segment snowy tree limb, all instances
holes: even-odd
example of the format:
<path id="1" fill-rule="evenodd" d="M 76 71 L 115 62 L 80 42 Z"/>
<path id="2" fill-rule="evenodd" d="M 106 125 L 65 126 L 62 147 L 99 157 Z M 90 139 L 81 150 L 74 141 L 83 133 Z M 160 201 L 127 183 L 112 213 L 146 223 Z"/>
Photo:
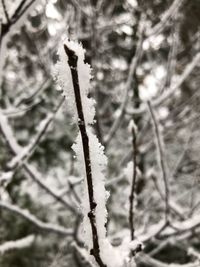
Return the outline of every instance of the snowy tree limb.
<path id="1" fill-rule="evenodd" d="M 60 235 L 71 236 L 72 236 L 74 232 L 72 229 L 68 229 L 66 228 L 55 224 L 42 222 L 42 221 L 37 218 L 28 211 L 20 208 L 15 205 L 8 204 L 1 201 L 0 202 L 0 208 L 6 210 L 10 211 L 10 212 L 20 216 L 27 220 L 34 225 L 39 229 L 42 231 L 47 232 L 52 232 Z"/>
<path id="2" fill-rule="evenodd" d="M 170 86 L 170 88 L 159 97 L 151 102 L 152 107 L 157 107 L 170 98 L 181 86 L 192 72 L 199 62 L 200 60 L 200 53 L 197 53 L 196 56 L 194 56 L 193 60 L 186 66 L 182 74 L 179 78 L 178 82 L 175 84 Z M 139 109 L 134 109 L 126 110 L 127 113 L 131 115 L 141 115 L 147 111 L 147 107 L 145 102 Z"/>
<path id="3" fill-rule="evenodd" d="M 12 241 L 8 241 L 2 244 L 0 244 L 0 255 L 1 255 L 12 250 L 18 250 L 26 248 L 31 246 L 33 243 L 35 239 L 35 237 L 34 235 L 31 235 L 27 236 L 23 238 L 16 240 Z"/>
<path id="4" fill-rule="evenodd" d="M 163 145 L 163 140 L 161 139 L 161 135 L 159 129 L 159 128 L 155 114 L 151 105 L 150 101 L 148 101 L 148 105 L 154 128 L 155 138 L 156 136 L 156 142 L 158 157 L 158 163 L 160 167 L 162 174 L 162 178 L 164 183 L 165 193 L 165 218 L 166 222 L 168 222 L 169 208 L 169 191 L 167 173 L 167 169 L 164 152 Z"/>
<path id="5" fill-rule="evenodd" d="M 60 203 L 62 204 L 75 214 L 79 213 L 78 212 L 76 208 L 65 200 L 60 196 L 52 189 L 46 185 L 42 178 L 34 167 L 29 164 L 23 161 L 22 166 L 26 174 L 34 181 L 44 190 L 56 200 Z M 17 142 L 15 138 L 11 127 L 6 117 L 0 112 L 0 129 L 8 145 L 12 152 L 16 155 L 20 154 L 23 149 Z"/>
<path id="6" fill-rule="evenodd" d="M 180 8 L 183 4 L 186 1 L 184 0 L 174 0 L 173 2 L 167 11 L 163 14 L 161 19 L 159 23 L 154 26 L 150 31 L 146 33 L 147 37 L 151 37 L 152 35 L 159 34 L 164 28 L 168 21 L 176 15 Z"/>
<path id="7" fill-rule="evenodd" d="M 16 168 L 17 166 L 22 164 L 23 162 L 24 161 L 31 156 L 42 138 L 53 121 L 58 111 L 61 107 L 64 101 L 64 99 L 63 97 L 57 106 L 54 112 L 48 115 L 47 116 L 43 121 L 41 121 L 39 128 L 39 130 L 35 137 L 32 139 L 27 147 L 23 148 L 21 152 L 12 159 L 7 165 L 10 169 Z"/>
<path id="8" fill-rule="evenodd" d="M 156 259 L 155 259 L 144 253 L 142 253 L 137 257 L 137 261 L 139 261 L 139 262 L 147 264 L 147 266 L 162 267 L 198 267 L 199 265 L 199 261 L 193 262 L 195 263 L 179 264 L 173 263 L 167 264 L 169 263 L 164 263 Z"/>
<path id="9" fill-rule="evenodd" d="M 91 251 L 91 253 L 100 267 L 104 267 L 106 266 L 103 262 L 100 256 L 100 252 L 98 236 L 96 224 L 96 219 L 95 210 L 97 206 L 97 204 L 94 199 L 93 184 L 93 180 L 91 166 L 90 155 L 89 144 L 89 140 L 88 135 L 86 129 L 86 125 L 84 116 L 83 111 L 81 95 L 80 91 L 78 75 L 77 68 L 78 57 L 73 50 L 72 50 L 65 44 L 64 43 L 64 48 L 65 52 L 68 57 L 68 63 L 70 67 L 72 78 L 73 85 L 74 89 L 75 100 L 78 116 L 78 124 L 81 135 L 82 141 L 84 158 L 86 174 L 88 190 L 89 201 L 90 207 L 90 211 L 88 214 L 90 221 L 92 231 L 93 243 L 93 248 Z"/>
<path id="10" fill-rule="evenodd" d="M 104 143 L 107 146 L 115 134 L 121 123 L 121 122 L 126 110 L 126 105 L 127 105 L 129 89 L 131 88 L 132 79 L 137 67 L 138 62 L 140 59 L 142 55 L 143 51 L 142 47 L 143 41 L 143 30 L 145 29 L 142 29 L 140 35 L 137 45 L 136 51 L 134 57 L 132 58 L 127 79 L 124 87 L 125 95 L 124 94 L 124 99 L 119 108 L 119 115 L 113 123 L 111 127 L 109 132 L 105 138 Z"/>

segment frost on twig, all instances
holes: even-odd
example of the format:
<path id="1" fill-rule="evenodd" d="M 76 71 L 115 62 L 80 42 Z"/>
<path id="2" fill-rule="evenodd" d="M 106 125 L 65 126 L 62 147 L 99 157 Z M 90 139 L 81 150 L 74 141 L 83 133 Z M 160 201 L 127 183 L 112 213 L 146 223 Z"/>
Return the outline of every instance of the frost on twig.
<path id="1" fill-rule="evenodd" d="M 106 266 L 103 261 L 100 252 L 100 244 L 101 240 L 105 239 L 106 235 L 105 225 L 106 221 L 106 210 L 105 206 L 106 198 L 106 193 L 104 185 L 104 176 L 102 172 L 106 161 L 106 159 L 103 153 L 103 148 L 99 143 L 97 138 L 92 132 L 90 126 L 93 122 L 94 114 L 94 100 L 88 98 L 88 91 L 90 83 L 90 66 L 84 63 L 84 50 L 80 45 L 73 42 L 66 41 L 59 51 L 60 57 L 60 61 L 57 66 L 59 81 L 73 114 L 75 114 L 74 119 L 78 124 L 80 133 L 77 138 L 76 144 L 73 147 L 77 155 L 80 166 L 83 171 L 83 175 L 85 178 L 85 188 L 84 197 L 82 205 L 84 217 L 84 222 L 83 220 L 85 235 L 85 239 L 86 244 L 99 266 Z"/>
<path id="2" fill-rule="evenodd" d="M 35 237 L 34 235 L 30 235 L 26 237 L 24 237 L 24 238 L 13 241 L 9 241 L 4 243 L 0 245 L 0 254 L 3 254 L 12 250 L 17 250 L 29 247 L 33 244 Z"/>
<path id="3" fill-rule="evenodd" d="M 91 127 L 94 121 L 95 110 L 94 107 L 94 100 L 88 97 L 91 74 L 90 66 L 84 62 L 84 50 L 81 45 L 69 40 L 65 40 L 60 47 L 58 52 L 60 60 L 57 64 L 56 72 L 59 84 L 67 102 L 69 108 L 73 115 L 73 121 L 78 124 L 79 129 L 79 133 L 73 148 L 77 156 L 78 165 L 80 171 L 80 175 L 84 177 L 83 193 L 82 204 L 84 238 L 85 244 L 98 265 L 100 266 L 117 267 L 122 267 L 131 249 L 128 245 L 125 251 L 121 249 L 113 248 L 106 236 L 105 224 L 107 220 L 106 201 L 108 197 L 104 184 L 105 184 L 104 170 L 106 166 L 107 159 L 104 153 L 104 148 L 94 134 Z"/>

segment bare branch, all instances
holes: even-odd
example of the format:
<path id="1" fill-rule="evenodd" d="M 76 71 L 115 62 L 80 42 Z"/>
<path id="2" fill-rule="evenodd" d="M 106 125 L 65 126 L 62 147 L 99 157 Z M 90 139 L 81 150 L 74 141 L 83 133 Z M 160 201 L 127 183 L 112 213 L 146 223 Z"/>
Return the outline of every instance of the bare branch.
<path id="1" fill-rule="evenodd" d="M 136 179 L 137 173 L 137 164 L 136 160 L 137 156 L 137 140 L 136 131 L 136 127 L 134 124 L 132 127 L 132 138 L 133 156 L 133 174 L 132 181 L 131 190 L 129 198 L 130 203 L 129 212 L 129 220 L 131 236 L 131 240 L 134 240 L 134 230 L 135 232 L 134 225 L 134 208 L 135 202 L 134 204 L 135 196 Z"/>
<path id="2" fill-rule="evenodd" d="M 10 24 L 10 21 L 8 13 L 7 8 L 5 4 L 5 0 L 1 0 L 2 4 L 2 5 L 6 19 L 8 24 Z"/>

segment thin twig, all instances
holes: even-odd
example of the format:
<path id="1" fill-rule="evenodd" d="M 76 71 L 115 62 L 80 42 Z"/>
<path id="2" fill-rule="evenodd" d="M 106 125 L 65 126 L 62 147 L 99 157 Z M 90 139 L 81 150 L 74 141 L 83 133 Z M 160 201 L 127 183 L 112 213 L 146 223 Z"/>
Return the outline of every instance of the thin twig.
<path id="1" fill-rule="evenodd" d="M 55 192 L 54 191 L 54 190 L 47 186 L 43 180 L 42 176 L 40 175 L 39 174 L 35 168 L 29 164 L 25 162 L 22 162 L 22 167 L 25 173 L 25 175 L 29 177 L 34 181 L 45 191 L 60 203 L 66 207 L 72 212 L 75 214 L 79 213 L 75 207 L 74 207 Z M 6 117 L 2 114 L 0 109 L 0 129 L 8 145 L 8 146 L 14 155 L 20 154 L 23 148 L 17 142 L 11 127 Z"/>
<path id="2" fill-rule="evenodd" d="M 10 20 L 7 9 L 5 2 L 5 0 L 1 0 L 2 4 L 2 5 L 6 19 L 8 24 L 10 24 Z"/>
<path id="3" fill-rule="evenodd" d="M 170 19 L 174 17 L 180 9 L 180 8 L 183 4 L 186 1 L 184 0 L 174 0 L 174 1 L 166 12 L 163 14 L 161 19 L 159 23 L 158 23 L 147 33 L 147 37 L 152 37 L 150 36 L 156 35 L 163 31 L 163 28 L 164 30 L 166 23 L 170 21 Z"/>
<path id="4" fill-rule="evenodd" d="M 136 181 L 137 171 L 137 165 L 136 161 L 137 153 L 137 143 L 136 128 L 134 124 L 132 127 L 132 137 L 133 155 L 133 172 L 132 183 L 131 190 L 129 198 L 130 203 L 129 212 L 129 220 L 131 236 L 131 240 L 134 240 L 134 234 L 135 230 L 134 223 L 134 208 L 135 202 L 134 204 L 135 196 Z"/>
<path id="5" fill-rule="evenodd" d="M 71 72 L 73 85 L 74 89 L 75 99 L 78 116 L 78 126 L 81 134 L 85 166 L 87 183 L 89 200 L 90 210 L 88 214 L 91 226 L 93 241 L 93 248 L 90 252 L 94 257 L 96 261 L 100 267 L 104 267 L 106 266 L 103 262 L 100 255 L 100 251 L 99 244 L 97 228 L 96 223 L 96 217 L 95 212 L 97 205 L 97 204 L 94 199 L 93 183 L 93 179 L 92 175 L 90 155 L 89 144 L 89 140 L 88 135 L 86 129 L 86 125 L 83 111 L 79 81 L 77 67 L 78 56 L 75 53 L 75 52 L 65 45 L 64 44 L 64 49 L 66 54 L 68 57 L 68 62 Z"/>
<path id="6" fill-rule="evenodd" d="M 152 101 L 151 105 L 154 107 L 160 106 L 163 102 L 167 101 L 182 85 L 188 77 L 192 72 L 199 62 L 200 60 L 200 52 L 194 56 L 192 60 L 185 68 L 182 74 L 176 84 L 173 85 L 165 92 L 159 97 L 156 99 Z M 147 111 L 147 107 L 145 102 L 139 109 L 136 109 L 126 110 L 126 113 L 132 115 L 141 115 Z"/>
<path id="7" fill-rule="evenodd" d="M 21 153 L 17 154 L 7 165 L 8 167 L 12 169 L 15 168 L 20 165 L 31 156 L 37 147 L 40 142 L 42 138 L 45 134 L 47 130 L 53 121 L 55 117 L 55 116 L 61 107 L 64 102 L 64 97 L 63 97 L 58 104 L 53 113 L 49 114 L 41 123 L 41 128 L 34 138 L 30 142 L 24 149 L 22 149 Z"/>
<path id="8" fill-rule="evenodd" d="M 172 34 L 172 45 L 171 45 L 168 57 L 167 68 L 167 74 L 162 87 L 160 91 L 160 93 L 162 93 L 168 88 L 171 86 L 172 78 L 175 72 L 175 68 L 177 59 L 177 54 L 178 40 L 178 36 L 179 26 L 176 18 L 173 20 L 175 21 L 175 25 Z"/>
<path id="9" fill-rule="evenodd" d="M 164 152 L 162 144 L 161 134 L 160 133 L 159 128 L 154 111 L 151 105 L 150 101 L 147 101 L 150 113 L 154 127 L 154 130 L 156 139 L 156 143 L 158 152 L 160 169 L 161 169 L 162 175 L 163 180 L 165 188 L 165 218 L 166 222 L 168 222 L 169 208 L 169 191 L 167 177 L 167 170 L 166 165 Z"/>
<path id="10" fill-rule="evenodd" d="M 128 99 L 128 96 L 129 90 L 131 87 L 132 82 L 134 74 L 136 70 L 138 62 L 140 59 L 142 55 L 143 51 L 142 47 L 143 41 L 143 30 L 142 28 L 140 35 L 137 45 L 136 51 L 134 56 L 132 59 L 129 69 L 127 80 L 124 87 L 125 94 L 124 99 L 119 109 L 120 111 L 119 115 L 113 123 L 109 132 L 107 136 L 105 137 L 104 144 L 107 146 L 115 134 L 120 125 L 122 121 L 122 119 L 125 113 Z"/>

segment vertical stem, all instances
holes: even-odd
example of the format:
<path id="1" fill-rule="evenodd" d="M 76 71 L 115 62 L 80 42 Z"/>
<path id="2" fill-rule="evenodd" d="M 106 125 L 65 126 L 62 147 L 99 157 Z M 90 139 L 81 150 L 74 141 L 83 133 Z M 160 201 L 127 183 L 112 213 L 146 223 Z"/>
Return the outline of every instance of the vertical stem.
<path id="1" fill-rule="evenodd" d="M 2 4 L 2 5 L 6 19 L 8 24 L 10 23 L 10 21 L 7 9 L 5 2 L 5 0 L 1 0 Z"/>
<path id="2" fill-rule="evenodd" d="M 85 165 L 87 184 L 89 200 L 90 210 L 88 214 L 91 226 L 93 242 L 93 247 L 90 252 L 94 257 L 96 261 L 100 267 L 106 267 L 106 266 L 103 262 L 100 256 L 100 252 L 98 236 L 96 224 L 96 217 L 95 212 L 97 205 L 94 199 L 93 182 L 91 166 L 90 154 L 89 145 L 89 140 L 86 129 L 86 125 L 83 110 L 81 98 L 77 68 L 78 57 L 73 50 L 72 50 L 65 45 L 64 46 L 64 50 L 68 57 L 68 62 L 70 67 L 72 78 L 73 85 L 74 89 L 75 99 L 78 116 L 78 126 L 81 134 L 83 150 Z"/>
<path id="3" fill-rule="evenodd" d="M 156 139 L 157 144 L 157 148 L 159 155 L 159 164 L 161 169 L 162 175 L 163 180 L 165 188 L 165 219 L 166 223 L 168 223 L 169 207 L 169 191 L 167 177 L 167 173 L 165 161 L 164 152 L 162 144 L 162 142 L 159 129 L 155 115 L 152 107 L 150 101 L 148 101 L 148 105 L 151 116 L 153 122 Z"/>
<path id="4" fill-rule="evenodd" d="M 134 234 L 135 230 L 134 225 L 134 207 L 135 193 L 136 181 L 137 171 L 136 158 L 137 154 L 136 153 L 137 147 L 136 130 L 134 126 L 132 128 L 132 137 L 133 155 L 133 172 L 132 183 L 131 190 L 129 198 L 130 203 L 129 214 L 129 220 L 130 228 L 131 240 L 134 240 Z"/>

